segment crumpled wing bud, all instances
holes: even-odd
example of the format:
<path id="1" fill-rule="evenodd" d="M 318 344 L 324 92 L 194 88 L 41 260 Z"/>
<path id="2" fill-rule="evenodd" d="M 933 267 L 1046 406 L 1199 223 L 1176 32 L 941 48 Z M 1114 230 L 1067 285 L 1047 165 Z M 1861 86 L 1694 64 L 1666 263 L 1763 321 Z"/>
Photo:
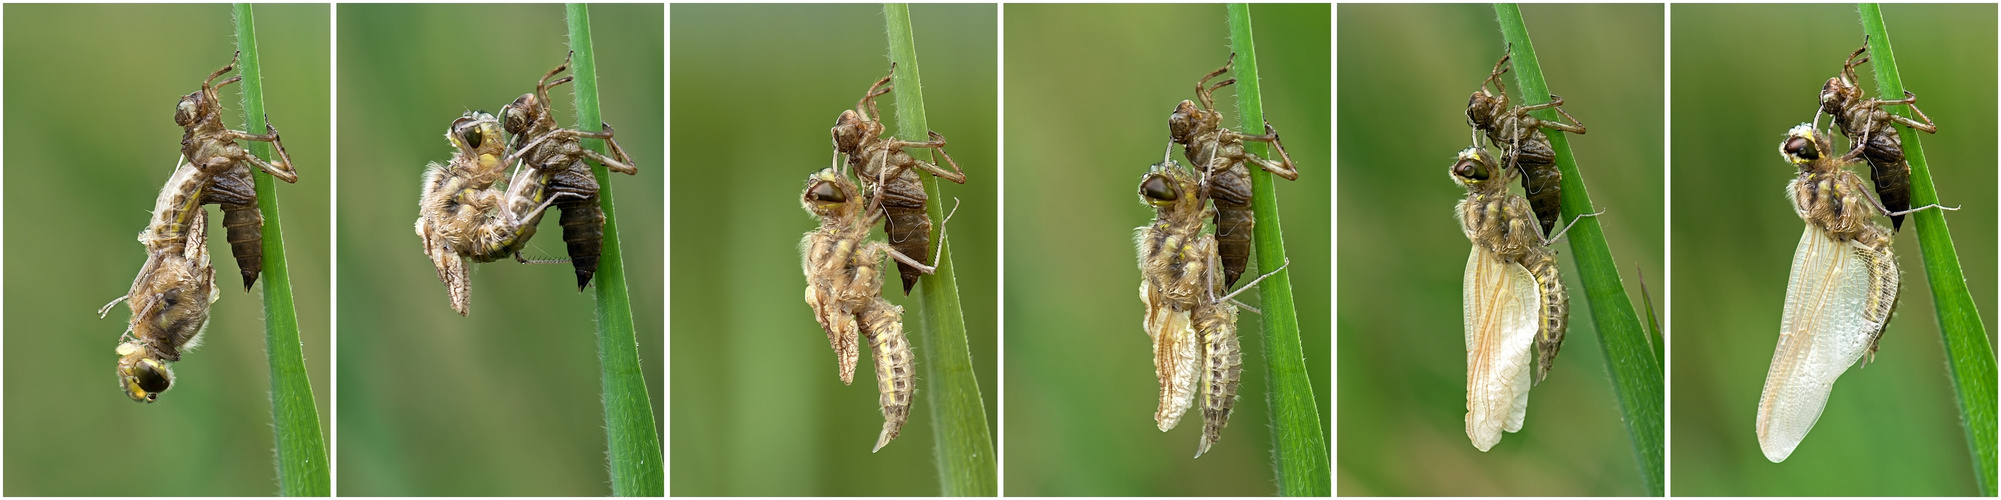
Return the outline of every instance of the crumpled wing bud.
<path id="1" fill-rule="evenodd" d="M 1176 427 L 1180 417 L 1193 403 L 1200 366 L 1199 352 L 1201 344 L 1194 330 L 1189 311 L 1177 310 L 1162 300 L 1161 294 L 1151 292 L 1143 281 L 1141 288 L 1141 297 L 1147 304 L 1146 329 L 1154 344 L 1156 373 L 1160 388 L 1159 405 L 1155 416 L 1159 429 L 1164 432 Z"/>
<path id="2" fill-rule="evenodd" d="M 1523 424 L 1532 378 L 1532 349 L 1539 327 L 1540 290 L 1534 276 L 1519 264 L 1507 262 L 1477 244 L 1469 255 L 1464 282 L 1463 308 L 1468 366 L 1466 431 L 1474 446 L 1484 452 L 1499 442 L 1503 431 L 1517 432 Z"/>

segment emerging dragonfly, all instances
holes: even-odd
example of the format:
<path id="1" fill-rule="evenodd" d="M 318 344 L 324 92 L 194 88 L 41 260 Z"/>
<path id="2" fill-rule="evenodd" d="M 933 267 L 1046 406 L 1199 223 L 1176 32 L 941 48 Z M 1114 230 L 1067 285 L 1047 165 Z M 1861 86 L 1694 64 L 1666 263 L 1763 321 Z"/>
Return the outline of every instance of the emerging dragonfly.
<path id="1" fill-rule="evenodd" d="M 1934 205 L 1903 211 L 1891 211 L 1870 197 L 1860 177 L 1844 169 L 1866 153 L 1859 148 L 1837 157 L 1829 137 L 1807 123 L 1792 128 L 1780 148 L 1781 155 L 1798 168 L 1798 177 L 1790 182 L 1787 191 L 1797 214 L 1807 223 L 1792 264 L 1779 337 L 1760 400 L 1756 429 L 1762 451 L 1771 462 L 1781 462 L 1792 453 L 1820 416 L 1836 379 L 1859 360 L 1866 364 L 1873 355 L 1897 303 L 1900 275 L 1892 248 L 1892 231 L 1871 221 L 1875 215 L 1895 216 L 1929 208 L 1951 209 Z"/>
<path id="2" fill-rule="evenodd" d="M 463 316 L 469 313 L 470 287 L 467 261 L 490 262 L 518 254 L 536 231 L 536 224 L 549 205 L 549 201 L 506 197 L 495 185 L 505 174 L 505 141 L 496 117 L 481 111 L 470 111 L 453 121 L 445 136 L 455 149 L 453 157 L 445 164 L 431 163 L 426 170 L 420 197 L 420 210 L 415 229 L 447 290 L 452 307 Z M 540 185 L 529 186 L 527 182 L 517 182 L 509 187 L 540 195 Z"/>
<path id="3" fill-rule="evenodd" d="M 1507 190 L 1519 170 L 1500 166 L 1484 148 L 1476 145 L 1461 151 L 1449 171 L 1453 180 L 1467 190 L 1467 197 L 1458 203 L 1456 215 L 1466 236 L 1473 244 L 1464 276 L 1463 303 L 1468 372 L 1466 431 L 1476 448 L 1485 452 L 1500 441 L 1503 431 L 1517 432 L 1524 423 L 1529 390 L 1544 378 L 1560 348 L 1567 328 L 1568 296 L 1562 284 L 1554 253 L 1546 247 L 1566 230 L 1543 238 L 1528 200 Z"/>
<path id="4" fill-rule="evenodd" d="M 887 242 L 868 240 L 869 230 L 883 217 L 880 196 L 865 196 L 847 175 L 833 166 L 810 175 L 801 196 L 802 207 L 819 219 L 820 226 L 803 237 L 800 243 L 802 269 L 807 279 L 805 298 L 826 333 L 837 358 L 839 375 L 844 384 L 851 383 L 858 358 L 858 337 L 866 335 L 872 352 L 884 423 L 873 451 L 878 451 L 898 435 L 910 412 L 914 390 L 914 359 L 901 325 L 902 308 L 882 298 L 882 259 L 886 256 L 928 274 L 936 269 L 902 253 Z"/>
<path id="5" fill-rule="evenodd" d="M 1911 202 L 1910 167 L 1905 161 L 1900 135 L 1893 125 L 1901 124 L 1926 133 L 1937 133 L 1937 127 L 1915 104 L 1916 96 L 1907 90 L 1904 99 L 1894 101 L 1866 98 L 1857 83 L 1856 66 L 1869 61 L 1866 35 L 1864 45 L 1849 56 L 1840 74 L 1828 80 L 1821 91 L 1819 112 L 1831 115 L 1844 136 L 1850 139 L 1851 149 L 1860 151 L 1871 167 L 1873 184 L 1883 206 L 1889 211 L 1896 212 L 1907 210 Z M 1885 107 L 1904 104 L 1919 118 L 1915 119 L 1889 113 Z M 1890 215 L 1893 231 L 1901 229 L 1902 214 Z"/>
<path id="6" fill-rule="evenodd" d="M 1166 157 L 1143 177 L 1139 187 L 1140 200 L 1157 211 L 1153 222 L 1134 231 L 1141 274 L 1140 297 L 1147 310 L 1142 323 L 1154 345 L 1156 374 L 1160 387 L 1160 399 L 1155 418 L 1160 431 L 1172 430 L 1193 402 L 1198 391 L 1201 395 L 1204 430 L 1195 456 L 1199 458 L 1218 441 L 1234 407 L 1242 362 L 1236 324 L 1238 308 L 1223 281 L 1223 264 L 1214 234 L 1204 232 L 1203 220 L 1215 213 L 1207 204 L 1197 175 Z M 1240 292 L 1287 266 L 1282 266 L 1244 285 Z"/>
<path id="7" fill-rule="evenodd" d="M 1552 102 L 1528 106 L 1510 106 L 1501 77 L 1510 69 L 1511 45 L 1478 90 L 1470 96 L 1466 112 L 1468 123 L 1474 130 L 1476 141 L 1482 132 L 1489 142 L 1502 148 L 1502 160 L 1511 169 L 1519 169 L 1527 197 L 1544 233 L 1553 231 L 1560 216 L 1560 187 L 1562 175 L 1555 163 L 1555 152 L 1543 128 L 1584 135 L 1586 128 L 1562 109 L 1563 99 L 1553 94 L 1549 96 Z M 1544 120 L 1529 116 L 1530 111 L 1552 109 L 1572 123 Z M 1491 82 L 1496 89 L 1490 93 L 1486 87 Z"/>

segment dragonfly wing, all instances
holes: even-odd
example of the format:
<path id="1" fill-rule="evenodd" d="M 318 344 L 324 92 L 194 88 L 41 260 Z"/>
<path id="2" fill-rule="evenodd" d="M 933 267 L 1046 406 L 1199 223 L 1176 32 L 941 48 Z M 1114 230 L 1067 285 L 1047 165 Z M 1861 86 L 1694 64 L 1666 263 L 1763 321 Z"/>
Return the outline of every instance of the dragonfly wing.
<path id="1" fill-rule="evenodd" d="M 1875 334 L 1880 331 L 1887 318 L 1871 313 L 1871 306 L 1879 301 L 1885 275 L 1877 253 L 1859 245 L 1837 241 L 1823 231 L 1808 225 L 1799 244 L 1791 270 L 1779 338 L 1760 399 L 1756 430 L 1762 451 L 1771 462 L 1781 462 L 1791 454 L 1821 415 L 1835 380 L 1867 352 Z M 1895 290 L 1894 266 L 1888 268 L 1890 289 Z"/>
<path id="2" fill-rule="evenodd" d="M 1520 429 L 1524 419 L 1532 377 L 1532 349 L 1538 330 L 1540 291 L 1534 276 L 1519 264 L 1502 261 L 1496 254 L 1476 245 L 1468 259 L 1464 284 L 1464 317 L 1468 363 L 1466 431 L 1476 448 L 1486 452 L 1500 440 L 1502 431 L 1514 432 Z"/>

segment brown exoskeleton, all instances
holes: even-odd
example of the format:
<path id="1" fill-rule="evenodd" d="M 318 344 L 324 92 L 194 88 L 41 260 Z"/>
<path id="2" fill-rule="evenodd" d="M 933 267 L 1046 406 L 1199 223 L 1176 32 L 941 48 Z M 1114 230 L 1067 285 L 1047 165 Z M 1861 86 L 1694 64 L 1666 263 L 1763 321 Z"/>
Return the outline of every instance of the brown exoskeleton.
<path id="1" fill-rule="evenodd" d="M 1585 127 L 1561 108 L 1563 98 L 1550 94 L 1551 102 L 1526 106 L 1510 106 L 1501 76 L 1510 70 L 1511 45 L 1488 76 L 1469 99 L 1466 112 L 1468 123 L 1475 131 L 1476 141 L 1482 132 L 1489 142 L 1502 148 L 1502 159 L 1509 169 L 1520 169 L 1522 184 L 1544 235 L 1554 231 L 1560 215 L 1560 187 L 1562 175 L 1555 163 L 1555 153 L 1543 128 L 1578 134 L 1586 134 Z M 1538 119 L 1528 114 L 1532 111 L 1552 108 L 1571 123 Z M 1494 84 L 1494 92 L 1488 93 L 1487 83 Z"/>
<path id="2" fill-rule="evenodd" d="M 265 135 L 227 129 L 222 120 L 219 90 L 224 86 L 241 81 L 242 75 L 233 76 L 216 84 L 215 79 L 235 69 L 237 59 L 233 58 L 231 63 L 212 73 L 199 90 L 182 97 L 176 108 L 175 122 L 185 130 L 180 150 L 186 161 L 200 171 L 204 186 L 198 204 L 219 204 L 224 212 L 224 225 L 228 228 L 227 239 L 237 260 L 246 290 L 255 282 L 261 272 L 261 231 L 263 220 L 259 210 L 250 167 L 254 166 L 287 183 L 297 182 L 297 175 L 275 128 L 267 123 Z M 270 142 L 279 161 L 268 162 L 252 154 L 238 144 L 239 140 Z M 169 212 L 168 217 L 180 217 Z"/>
<path id="3" fill-rule="evenodd" d="M 836 355 L 840 377 L 844 383 L 851 383 L 858 356 L 857 336 L 866 336 L 873 354 L 881 406 L 885 421 L 874 450 L 879 450 L 896 437 L 909 416 L 914 390 L 914 360 L 901 326 L 902 309 L 882 298 L 882 260 L 884 255 L 929 274 L 935 270 L 883 242 L 867 240 L 869 231 L 881 216 L 878 197 L 867 197 L 841 171 L 831 167 L 819 171 L 809 177 L 801 199 L 802 206 L 820 220 L 820 226 L 803 237 L 800 243 L 802 269 L 808 281 L 804 296 L 827 335 Z"/>
<path id="4" fill-rule="evenodd" d="M 1871 167 L 1873 184 L 1882 204 L 1890 212 L 1900 212 L 1908 209 L 1911 202 L 1910 167 L 1905 161 L 1900 135 L 1893 125 L 1901 124 L 1926 133 L 1937 133 L 1936 125 L 1915 105 L 1916 96 L 1905 90 L 1905 99 L 1889 100 L 1865 98 L 1858 84 L 1855 67 L 1869 61 L 1866 35 L 1864 44 L 1848 57 L 1840 74 L 1827 80 L 1820 94 L 1820 112 L 1832 115 L 1842 134 L 1851 140 L 1850 148 L 1860 150 Z M 1895 105 L 1907 105 L 1917 119 L 1891 114 L 1884 108 Z M 1900 230 L 1903 214 L 1890 215 L 1894 231 Z"/>
<path id="5" fill-rule="evenodd" d="M 567 70 L 571 58 L 567 55 L 565 60 L 539 80 L 535 91 L 524 94 L 502 109 L 501 116 L 505 130 L 513 136 L 513 151 L 503 163 L 508 165 L 523 160 L 528 168 L 517 173 L 508 193 L 510 205 L 554 203 L 562 211 L 561 220 L 569 257 L 575 271 L 579 290 L 587 286 L 595 274 L 601 249 L 605 219 L 598 197 L 601 188 L 585 159 L 595 161 L 611 171 L 632 175 L 638 172 L 632 160 L 613 138 L 614 132 L 610 125 L 601 123 L 602 132 L 560 128 L 550 108 L 549 88 L 574 80 L 570 75 L 551 81 L 557 74 Z M 603 139 L 610 155 L 583 148 L 581 139 Z"/>
<path id="6" fill-rule="evenodd" d="M 926 209 L 928 198 L 917 170 L 925 171 L 944 179 L 963 184 L 967 177 L 945 151 L 946 139 L 936 132 L 928 132 L 930 141 L 906 141 L 887 135 L 874 99 L 893 90 L 891 83 L 896 68 L 892 63 L 891 73 L 873 84 L 853 110 L 843 110 L 830 132 L 836 150 L 848 157 L 847 166 L 857 174 L 865 193 L 880 193 L 882 207 L 887 213 L 885 231 L 891 244 L 902 253 L 920 259 L 928 259 L 931 222 Z M 904 291 L 908 295 L 921 274 L 928 274 L 917 267 L 898 263 Z M 907 148 L 930 148 L 936 150 L 939 161 L 950 167 L 949 171 L 933 163 L 915 159 L 906 152 Z"/>
<path id="7" fill-rule="evenodd" d="M 489 262 L 518 254 L 536 231 L 536 223 L 550 204 L 515 203 L 494 186 L 505 174 L 506 141 L 497 120 L 484 111 L 470 111 L 455 120 L 445 135 L 456 151 L 447 164 L 432 163 L 427 167 L 420 197 L 420 215 L 415 224 L 415 229 L 447 290 L 454 310 L 465 316 L 469 308 L 469 279 L 466 261 Z M 516 183 L 509 187 L 539 194 L 540 188 Z"/>
<path id="8" fill-rule="evenodd" d="M 1231 70 L 1234 62 L 1233 53 L 1224 66 L 1202 77 L 1195 86 L 1200 108 L 1195 101 L 1183 100 L 1177 105 L 1169 120 L 1170 140 L 1183 146 L 1184 157 L 1204 175 L 1205 198 L 1214 199 L 1215 237 L 1225 274 L 1224 284 L 1233 286 L 1248 265 L 1254 220 L 1251 205 L 1252 189 L 1247 162 L 1287 180 L 1296 180 L 1299 175 L 1273 127 L 1267 122 L 1263 135 L 1241 134 L 1222 126 L 1222 115 L 1214 109 L 1213 91 L 1235 83 L 1234 77 L 1210 86 L 1210 80 Z M 1267 142 L 1279 157 L 1275 161 L 1244 151 L 1244 141 Z"/>

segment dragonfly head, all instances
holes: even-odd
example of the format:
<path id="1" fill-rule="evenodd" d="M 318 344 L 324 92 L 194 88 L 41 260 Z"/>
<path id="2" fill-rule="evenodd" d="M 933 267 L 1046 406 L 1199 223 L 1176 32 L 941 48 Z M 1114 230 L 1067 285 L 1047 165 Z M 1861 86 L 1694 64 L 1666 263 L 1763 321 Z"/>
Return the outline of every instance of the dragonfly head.
<path id="1" fill-rule="evenodd" d="M 139 342 L 126 342 L 118 346 L 117 352 L 121 356 L 117 366 L 121 387 L 127 395 L 135 401 L 149 403 L 156 401 L 160 394 L 171 387 L 173 376 L 171 370 L 149 349 Z"/>
<path id="2" fill-rule="evenodd" d="M 1457 160 L 1451 167 L 1449 173 L 1456 183 L 1471 190 L 1487 190 L 1491 186 L 1496 186 L 1500 189 L 1505 190 L 1510 171 L 1499 167 L 1486 150 L 1477 146 L 1471 146 L 1458 153 Z"/>
<path id="3" fill-rule="evenodd" d="M 1788 131 L 1787 137 L 1781 144 L 1780 151 L 1782 156 L 1802 170 L 1807 169 L 1814 165 L 1825 164 L 1821 160 L 1827 155 L 1833 152 L 1830 138 L 1816 129 L 1811 125 L 1803 123 L 1794 127 Z"/>
<path id="4" fill-rule="evenodd" d="M 1174 143 L 1186 145 L 1191 143 L 1196 137 L 1215 130 L 1220 126 L 1221 118 L 1220 114 L 1212 110 L 1206 110 L 1199 108 L 1192 100 L 1183 100 L 1175 108 L 1169 119 L 1170 138 Z"/>
<path id="5" fill-rule="evenodd" d="M 820 217 L 837 216 L 853 210 L 859 200 L 859 196 L 852 183 L 842 176 L 833 167 L 820 170 L 808 178 L 801 200 L 802 206 L 808 211 Z"/>

